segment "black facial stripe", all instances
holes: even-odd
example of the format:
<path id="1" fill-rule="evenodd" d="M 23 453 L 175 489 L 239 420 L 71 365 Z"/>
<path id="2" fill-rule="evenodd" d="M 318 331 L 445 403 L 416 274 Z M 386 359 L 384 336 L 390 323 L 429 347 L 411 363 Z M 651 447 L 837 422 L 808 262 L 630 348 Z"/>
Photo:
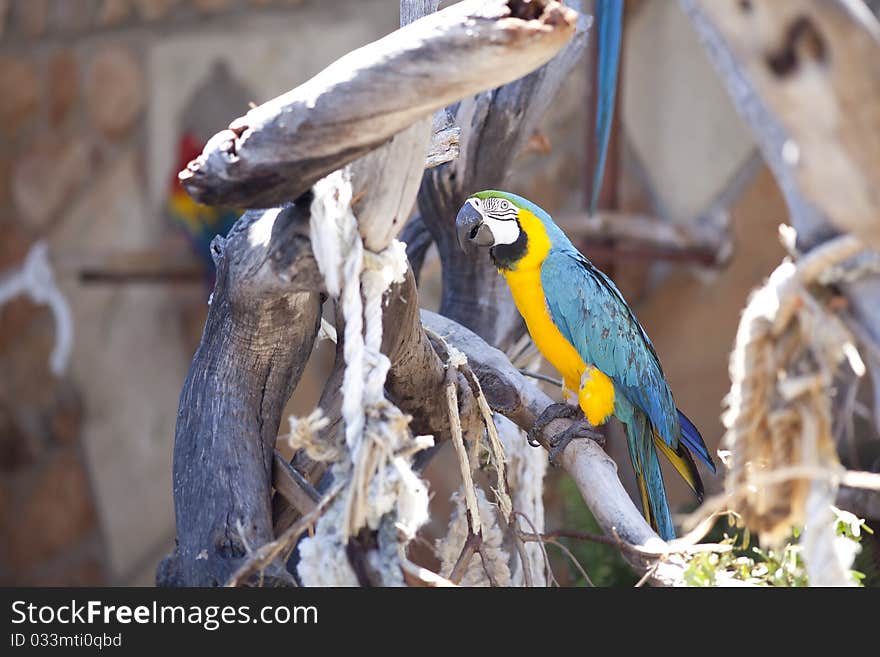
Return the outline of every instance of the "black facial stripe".
<path id="1" fill-rule="evenodd" d="M 497 268 L 503 270 L 511 270 L 516 268 L 516 263 L 526 254 L 528 247 L 528 238 L 525 231 L 521 230 L 519 236 L 515 242 L 511 244 L 501 244 L 494 246 L 490 249 L 490 254 Z"/>

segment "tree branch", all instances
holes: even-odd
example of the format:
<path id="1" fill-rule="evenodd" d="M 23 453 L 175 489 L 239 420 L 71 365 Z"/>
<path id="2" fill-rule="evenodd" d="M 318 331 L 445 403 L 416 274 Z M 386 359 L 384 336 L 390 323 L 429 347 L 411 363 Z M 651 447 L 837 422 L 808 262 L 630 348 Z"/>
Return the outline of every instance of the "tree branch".
<path id="1" fill-rule="evenodd" d="M 720 3 L 703 0 L 678 0 L 694 26 L 740 114 L 748 124 L 786 200 L 791 224 L 797 231 L 797 248 L 804 253 L 835 237 L 839 231 L 850 231 L 868 246 L 880 247 L 880 179 L 880 110 L 876 100 L 880 91 L 880 27 L 872 14 L 853 12 L 858 3 L 792 1 L 783 3 Z M 839 284 L 864 329 L 875 341 L 880 340 L 880 276 L 870 272 Z M 874 405 L 880 409 L 880 386 L 874 386 Z"/>
<path id="2" fill-rule="evenodd" d="M 663 541 L 653 530 L 635 506 L 620 481 L 614 461 L 592 439 L 573 440 L 561 454 L 561 465 L 571 477 L 603 532 L 614 540 L 616 545 L 627 544 L 627 549 L 622 549 L 622 555 L 640 573 L 649 573 L 649 582 L 664 586 L 683 585 L 686 553 L 693 550 L 682 544 Z M 504 415 L 525 431 L 531 429 L 540 413 L 554 401 L 526 380 L 504 355 L 470 330 L 443 316 L 422 310 L 423 324 L 467 356 L 469 365 L 478 378 L 486 399 L 493 410 Z M 572 421 L 561 419 L 551 422 L 543 431 L 544 444 L 549 444 L 551 438 L 568 427 Z M 725 579 L 724 584 L 739 585 L 743 583 Z"/>
<path id="3" fill-rule="evenodd" d="M 267 207 L 297 198 L 323 176 L 363 156 L 415 122 L 447 104 L 492 85 L 505 84 L 533 70 L 554 56 L 574 34 L 576 14 L 553 0 L 535 0 L 529 4 L 502 0 L 466 0 L 415 22 L 338 60 L 306 83 L 249 111 L 209 141 L 201 155 L 179 175 L 186 190 L 199 202 L 243 207 Z"/>
<path id="4" fill-rule="evenodd" d="M 247 212 L 226 239 L 217 238 L 212 246 L 217 264 L 217 280 L 203 336 L 181 394 L 174 449 L 174 497 L 178 543 L 174 553 L 159 570 L 158 584 L 216 586 L 226 581 L 247 553 L 246 545 L 262 545 L 274 538 L 269 497 L 275 441 L 283 408 L 301 375 L 319 327 L 320 307 L 319 281 L 314 278 L 308 239 L 295 219 L 303 210 L 296 205 L 283 210 Z M 274 564 L 267 572 L 270 581 L 286 582 L 290 577 L 280 564 Z"/>

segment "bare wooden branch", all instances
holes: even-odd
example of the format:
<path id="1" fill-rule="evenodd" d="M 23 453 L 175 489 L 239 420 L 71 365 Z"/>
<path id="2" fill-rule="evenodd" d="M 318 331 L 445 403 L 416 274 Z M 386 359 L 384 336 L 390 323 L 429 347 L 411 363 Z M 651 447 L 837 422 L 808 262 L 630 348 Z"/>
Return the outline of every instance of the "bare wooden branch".
<path id="1" fill-rule="evenodd" d="M 312 511 L 321 497 L 308 480 L 304 478 L 301 474 L 276 451 L 273 460 L 273 484 L 277 491 L 291 504 L 296 508 L 300 515 L 304 515 Z"/>
<path id="2" fill-rule="evenodd" d="M 616 464 L 593 440 L 575 440 L 568 445 L 560 457 L 562 465 L 575 482 L 584 500 L 605 533 L 653 555 L 650 559 L 634 550 L 623 555 L 641 573 L 652 567 L 652 581 L 663 585 L 682 584 L 683 563 L 672 558 L 659 562 L 657 555 L 673 554 L 676 549 L 659 538 L 634 505 L 619 479 Z M 479 336 L 446 317 L 422 310 L 422 323 L 465 354 L 471 368 L 477 376 L 486 398 L 493 410 L 506 416 L 524 430 L 530 429 L 539 415 L 553 400 L 526 380 L 520 372 L 512 366 L 502 352 L 490 346 Z M 549 445 L 549 438 L 569 426 L 570 420 L 555 420 L 544 429 L 544 439 Z"/>
<path id="3" fill-rule="evenodd" d="M 869 525 L 874 526 L 872 520 L 880 519 L 880 491 L 843 486 L 839 491 L 836 502 L 839 507 L 853 513 L 861 518 L 869 520 Z"/>
<path id="4" fill-rule="evenodd" d="M 857 3 L 801 1 L 736 3 L 707 0 L 682 0 L 682 5 L 691 17 L 721 72 L 737 105 L 751 126 L 791 206 L 793 218 L 803 223 L 809 216 L 816 221 L 809 231 L 822 230 L 827 221 L 839 231 L 853 232 L 867 245 L 880 249 L 880 107 L 876 101 L 880 94 L 880 26 L 870 13 L 852 10 Z M 804 234 L 810 243 L 817 241 Z"/>
<path id="5" fill-rule="evenodd" d="M 267 207 L 297 198 L 323 176 L 368 153 L 400 131 L 451 102 L 484 89 L 507 83 L 537 68 L 556 54 L 574 34 L 576 14 L 554 0 L 534 0 L 530 3 L 495 0 L 466 0 L 415 22 L 344 57 L 301 86 L 249 111 L 209 141 L 200 157 L 179 174 L 186 190 L 200 202 L 243 207 Z"/>
<path id="6" fill-rule="evenodd" d="M 582 244 L 588 256 L 593 257 L 596 252 L 603 253 L 602 245 L 613 241 L 612 255 L 623 257 L 629 254 L 635 257 L 644 258 L 649 255 L 658 260 L 688 261 L 708 266 L 724 266 L 733 250 L 727 232 L 707 223 L 673 223 L 645 215 L 609 211 L 590 216 L 585 213 L 565 215 L 559 217 L 557 222 L 575 244 Z"/>
<path id="7" fill-rule="evenodd" d="M 320 317 L 320 279 L 316 279 L 308 239 L 296 217 L 303 211 L 293 205 L 283 210 L 248 211 L 225 240 L 217 238 L 212 246 L 217 266 L 217 281 L 203 336 L 181 394 L 174 448 L 174 494 L 178 547 L 159 570 L 158 584 L 215 586 L 224 583 L 247 555 L 246 545 L 258 546 L 274 539 L 269 493 L 272 481 L 274 446 L 282 410 L 300 377 L 317 333 Z M 280 563 L 265 571 L 269 582 L 288 583 L 289 575 Z"/>
<path id="8" fill-rule="evenodd" d="M 453 123 L 452 118 L 444 109 L 435 113 L 433 120 L 431 143 L 426 157 L 425 168 L 432 168 L 451 161 L 458 157 L 460 148 L 460 140 L 461 128 Z"/>
<path id="9" fill-rule="evenodd" d="M 252 554 L 233 572 L 225 583 L 225 586 L 232 587 L 246 583 L 251 575 L 259 572 L 263 581 L 265 577 L 264 574 L 285 550 L 294 544 L 298 537 L 310 527 L 314 525 L 338 492 L 338 488 L 329 492 L 314 508 L 281 534 L 277 539 L 265 542 Z"/>

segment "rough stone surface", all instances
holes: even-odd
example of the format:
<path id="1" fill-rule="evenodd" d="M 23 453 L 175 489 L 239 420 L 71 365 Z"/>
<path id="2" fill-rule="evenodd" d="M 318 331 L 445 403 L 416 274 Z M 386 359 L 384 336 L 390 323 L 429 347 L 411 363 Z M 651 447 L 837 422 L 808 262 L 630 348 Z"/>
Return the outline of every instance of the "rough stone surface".
<path id="1" fill-rule="evenodd" d="M 115 578 L 124 577 L 157 552 L 156 541 L 167 541 L 173 526 L 171 456 L 178 397 L 191 356 L 184 349 L 168 286 L 109 286 L 84 284 L 69 276 L 59 283 L 72 306 L 76 333 L 69 374 L 82 393 L 84 409 L 103 409 L 84 414 L 82 427 L 83 445 L 95 489 L 99 515 L 107 542 L 109 575 Z M 49 248 L 96 252 L 146 248 L 156 243 L 163 228 L 146 206 L 137 155 L 130 150 L 108 166 L 53 233 Z"/>
<path id="2" fill-rule="evenodd" d="M 161 19 L 168 15 L 169 11 L 177 4 L 179 0 L 135 0 L 137 10 L 139 14 L 144 20 L 153 21 Z"/>
<path id="3" fill-rule="evenodd" d="M 222 11 L 229 8 L 231 4 L 230 0 L 192 0 L 195 6 L 202 11 L 212 13 Z"/>
<path id="4" fill-rule="evenodd" d="M 87 177 L 89 173 L 91 147 L 84 139 L 74 139 L 61 142 L 45 136 L 41 141 L 36 144 L 15 164 L 12 183 L 12 194 L 21 217 L 35 228 L 42 228 L 54 217 Z"/>
<path id="5" fill-rule="evenodd" d="M 48 0 L 17 0 L 14 6 L 13 14 L 15 21 L 15 27 L 16 31 L 28 37 L 36 37 L 41 35 L 45 32 L 46 28 L 48 13 Z"/>
<path id="6" fill-rule="evenodd" d="M 55 125 L 61 123 L 67 116 L 77 99 L 79 86 L 79 72 L 76 54 L 72 50 L 64 49 L 51 54 L 47 64 L 47 94 L 48 114 L 50 122 Z"/>
<path id="7" fill-rule="evenodd" d="M 11 137 L 33 118 L 38 109 L 40 92 L 36 68 L 33 63 L 23 57 L 12 55 L 1 55 L 0 60 L 0 134 Z"/>
<path id="8" fill-rule="evenodd" d="M 30 570 L 42 561 L 59 556 L 62 552 L 89 536 L 96 528 L 96 518 L 87 474 L 76 448 L 55 449 L 40 466 L 20 477 L 2 479 L 3 496 L 16 513 L 4 513 L 0 520 L 4 539 L 0 544 L 1 561 L 20 571 Z"/>
<path id="9" fill-rule="evenodd" d="M 130 0 L 102 0 L 97 13 L 96 22 L 98 26 L 105 27 L 118 25 L 128 19 L 132 12 L 133 8 Z"/>
<path id="10" fill-rule="evenodd" d="M 110 139 L 119 139 L 127 135 L 142 112 L 146 98 L 145 81 L 140 65 L 130 50 L 122 46 L 115 45 L 105 47 L 95 55 L 89 70 L 86 90 L 89 115 L 96 128 Z"/>

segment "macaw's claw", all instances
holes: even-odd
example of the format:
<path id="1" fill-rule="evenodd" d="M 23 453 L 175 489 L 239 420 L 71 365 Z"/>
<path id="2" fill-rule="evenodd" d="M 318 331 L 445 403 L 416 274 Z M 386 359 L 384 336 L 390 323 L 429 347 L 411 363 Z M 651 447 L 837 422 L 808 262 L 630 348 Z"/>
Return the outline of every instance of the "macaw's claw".
<path id="1" fill-rule="evenodd" d="M 605 438 L 604 434 L 598 431 L 584 419 L 578 419 L 570 425 L 567 429 L 553 437 L 550 443 L 549 458 L 551 464 L 555 467 L 560 467 L 559 458 L 564 450 L 572 440 L 579 438 L 585 438 L 593 440 L 598 444 L 604 448 Z"/>
<path id="2" fill-rule="evenodd" d="M 566 403 L 554 403 L 545 408 L 535 422 L 534 426 L 528 433 L 528 442 L 533 447 L 539 447 L 543 445 L 541 436 L 546 426 L 555 419 L 571 419 L 582 418 L 583 414 L 580 408 Z"/>

